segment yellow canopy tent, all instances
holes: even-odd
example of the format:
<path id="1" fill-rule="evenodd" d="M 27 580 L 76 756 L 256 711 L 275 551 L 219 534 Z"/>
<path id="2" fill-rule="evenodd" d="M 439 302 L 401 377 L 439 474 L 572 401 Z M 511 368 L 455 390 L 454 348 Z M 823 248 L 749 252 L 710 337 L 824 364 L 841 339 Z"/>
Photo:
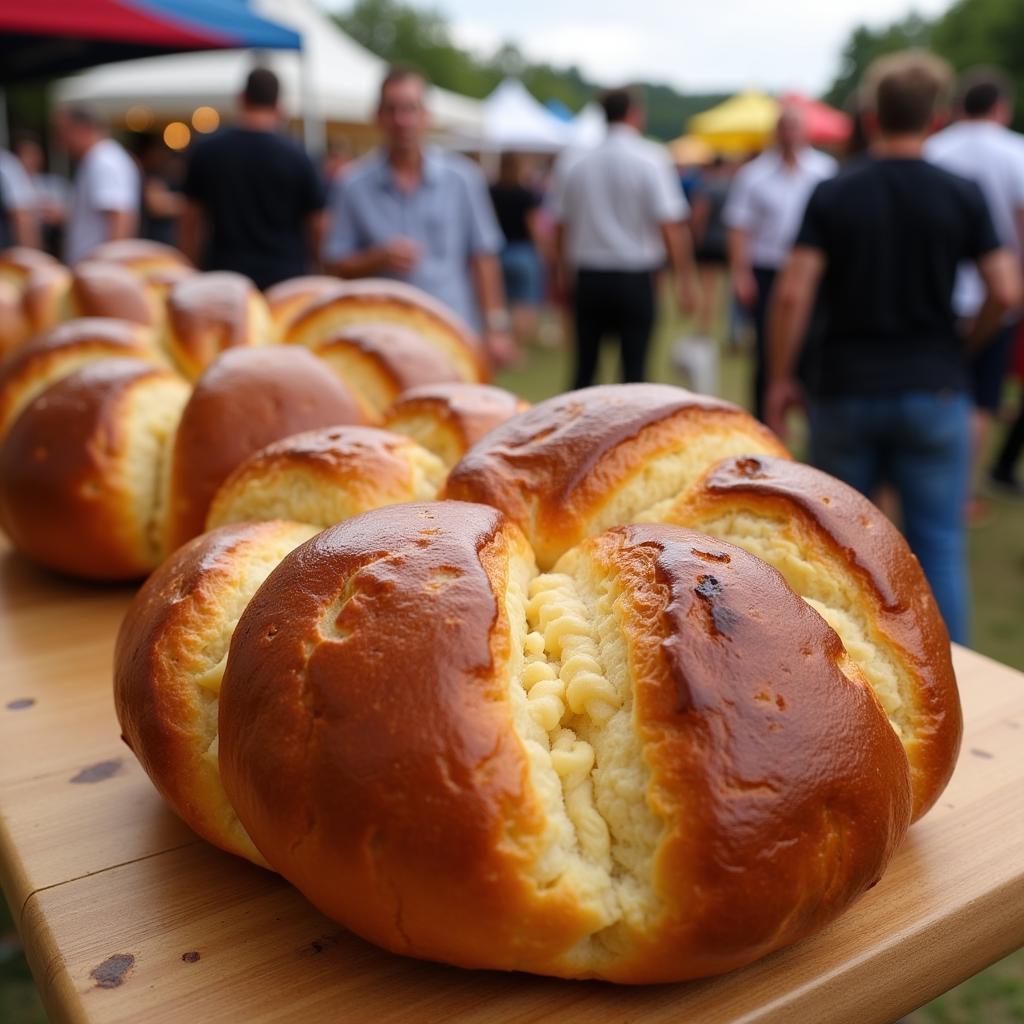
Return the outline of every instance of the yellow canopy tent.
<path id="1" fill-rule="evenodd" d="M 705 142 L 718 152 L 737 155 L 765 148 L 770 142 L 780 111 L 780 105 L 776 100 L 762 93 L 751 91 L 741 93 L 708 110 L 689 118 L 688 129 L 690 134 Z"/>
<path id="2" fill-rule="evenodd" d="M 687 133 L 668 143 L 668 149 L 674 163 L 678 166 L 699 166 L 711 163 L 715 155 L 714 149 L 705 141 Z"/>

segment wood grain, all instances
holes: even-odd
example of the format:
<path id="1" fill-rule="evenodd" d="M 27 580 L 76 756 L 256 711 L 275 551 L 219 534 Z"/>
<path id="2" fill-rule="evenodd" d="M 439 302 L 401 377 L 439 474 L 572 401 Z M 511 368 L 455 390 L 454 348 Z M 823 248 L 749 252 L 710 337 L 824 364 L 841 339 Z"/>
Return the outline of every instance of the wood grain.
<path id="1" fill-rule="evenodd" d="M 967 727 L 958 770 L 936 808 L 913 830 L 880 884 L 823 933 L 733 975 L 694 984 L 634 989 L 450 968 L 398 958 L 369 946 L 321 916 L 282 880 L 201 843 L 167 811 L 119 739 L 110 693 L 112 640 L 130 592 L 79 587 L 42 575 L 11 555 L 0 557 L 0 858 L 0 879 L 18 919 L 33 970 L 53 1022 L 301 1021 L 446 1022 L 604 1021 L 801 1022 L 826 1019 L 837 1024 L 886 1024 L 1024 944 L 1024 797 L 1024 676 L 963 649 L 954 650 Z"/>

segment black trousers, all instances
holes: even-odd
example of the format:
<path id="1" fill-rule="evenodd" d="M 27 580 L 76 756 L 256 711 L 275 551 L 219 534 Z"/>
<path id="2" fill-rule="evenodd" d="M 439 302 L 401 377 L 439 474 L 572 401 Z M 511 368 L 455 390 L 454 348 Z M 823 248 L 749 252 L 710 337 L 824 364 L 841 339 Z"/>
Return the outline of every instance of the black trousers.
<path id="1" fill-rule="evenodd" d="M 755 372 L 753 384 L 752 407 L 758 420 L 764 421 L 764 398 L 767 381 L 767 341 L 768 313 L 772 291 L 777 273 L 773 268 L 754 267 L 753 272 L 757 285 L 757 296 L 753 313 L 755 333 Z"/>
<path id="2" fill-rule="evenodd" d="M 577 275 L 574 299 L 575 329 L 575 364 L 573 388 L 582 388 L 592 384 L 596 372 L 601 343 L 604 337 L 610 335 L 618 337 L 621 351 L 621 375 L 624 382 L 640 382 L 646 380 L 646 361 L 655 319 L 655 292 L 653 271 L 621 271 L 580 269 Z"/>

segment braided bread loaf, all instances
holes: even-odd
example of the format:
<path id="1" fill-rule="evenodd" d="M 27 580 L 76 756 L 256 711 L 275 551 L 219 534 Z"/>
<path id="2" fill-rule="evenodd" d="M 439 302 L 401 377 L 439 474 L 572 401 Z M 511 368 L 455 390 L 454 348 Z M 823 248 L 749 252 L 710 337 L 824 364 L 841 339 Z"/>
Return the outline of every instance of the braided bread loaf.
<path id="1" fill-rule="evenodd" d="M 389 950 L 457 964 L 633 982 L 680 980 L 731 970 L 822 927 L 879 878 L 910 822 L 934 801 L 951 773 L 962 728 L 948 641 L 920 569 L 893 526 L 850 489 L 779 454 L 779 443 L 740 410 L 673 389 L 625 386 L 566 395 L 513 418 L 482 437 L 449 476 L 446 491 L 479 489 L 493 502 L 386 503 L 436 485 L 440 461 L 386 433 L 340 429 L 286 440 L 254 456 L 234 474 L 213 502 L 217 521 L 263 513 L 285 518 L 222 525 L 181 547 L 146 583 L 120 629 L 115 658 L 115 699 L 124 736 L 175 811 L 210 842 L 281 872 L 327 915 Z M 321 521 L 362 512 L 310 538 Z M 663 521 L 614 526 L 616 515 Z M 353 471 L 361 445 L 369 468 Z M 850 550 L 857 529 L 871 537 Z"/>

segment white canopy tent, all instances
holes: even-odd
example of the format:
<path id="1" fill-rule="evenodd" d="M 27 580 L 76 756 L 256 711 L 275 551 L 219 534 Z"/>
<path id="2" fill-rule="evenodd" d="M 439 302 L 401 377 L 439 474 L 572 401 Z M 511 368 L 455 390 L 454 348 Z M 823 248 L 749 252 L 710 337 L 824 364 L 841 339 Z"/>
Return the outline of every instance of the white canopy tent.
<path id="1" fill-rule="evenodd" d="M 582 108 L 570 124 L 571 136 L 570 144 L 574 147 L 587 148 L 594 146 L 601 142 L 606 132 L 606 119 L 603 111 L 598 103 L 591 101 Z"/>
<path id="2" fill-rule="evenodd" d="M 515 79 L 506 79 L 484 100 L 483 147 L 490 151 L 510 151 L 530 153 L 558 152 L 571 142 L 571 126 L 554 115 L 533 97 L 521 82 Z"/>
<path id="3" fill-rule="evenodd" d="M 282 107 L 287 117 L 306 121 L 308 145 L 314 150 L 322 148 L 324 121 L 361 124 L 372 120 L 380 82 L 386 70 L 386 63 L 355 42 L 309 0 L 252 0 L 253 10 L 300 33 L 303 40 L 303 53 L 243 50 L 204 52 L 143 59 L 98 67 L 59 82 L 54 90 L 57 102 L 86 104 L 100 116 L 119 119 L 132 107 L 147 107 L 158 119 L 187 118 L 196 107 L 209 105 L 224 115 L 232 111 L 246 75 L 256 63 L 273 69 L 282 82 Z M 481 102 L 440 89 L 431 89 L 428 102 L 434 124 L 441 131 L 479 137 L 485 120 Z"/>

